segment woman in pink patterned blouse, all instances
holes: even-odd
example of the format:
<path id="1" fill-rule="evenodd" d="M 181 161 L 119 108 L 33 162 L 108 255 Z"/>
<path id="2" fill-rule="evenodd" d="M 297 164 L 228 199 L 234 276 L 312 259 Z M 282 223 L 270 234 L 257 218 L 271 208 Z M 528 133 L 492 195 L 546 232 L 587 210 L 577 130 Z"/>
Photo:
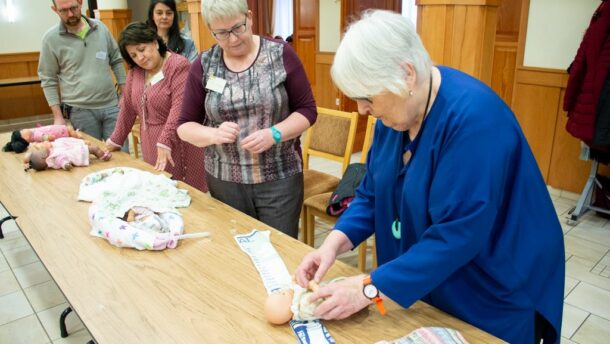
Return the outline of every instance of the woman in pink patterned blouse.
<path id="1" fill-rule="evenodd" d="M 204 150 L 182 141 L 178 137 L 176 132 L 177 122 L 182 105 L 183 92 L 190 64 L 188 60 L 181 55 L 168 51 L 166 46 L 153 29 L 145 23 L 136 22 L 128 25 L 121 33 L 119 39 L 119 47 L 123 58 L 130 67 L 120 104 L 120 112 L 114 132 L 106 142 L 109 150 L 118 150 L 129 134 L 138 115 L 140 119 L 140 134 L 143 159 L 158 170 L 164 170 L 171 174 L 173 179 L 182 181 L 202 191 L 207 192 L 203 162 Z"/>

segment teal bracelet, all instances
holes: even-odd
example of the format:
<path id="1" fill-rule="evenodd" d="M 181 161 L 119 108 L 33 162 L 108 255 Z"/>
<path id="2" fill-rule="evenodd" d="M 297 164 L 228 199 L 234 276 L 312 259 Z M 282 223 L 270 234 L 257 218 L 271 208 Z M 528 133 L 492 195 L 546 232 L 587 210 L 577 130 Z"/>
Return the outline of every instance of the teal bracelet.
<path id="1" fill-rule="evenodd" d="M 272 136 L 276 144 L 280 143 L 281 141 L 282 135 L 280 131 L 274 126 L 273 125 L 270 129 L 272 134 Z"/>

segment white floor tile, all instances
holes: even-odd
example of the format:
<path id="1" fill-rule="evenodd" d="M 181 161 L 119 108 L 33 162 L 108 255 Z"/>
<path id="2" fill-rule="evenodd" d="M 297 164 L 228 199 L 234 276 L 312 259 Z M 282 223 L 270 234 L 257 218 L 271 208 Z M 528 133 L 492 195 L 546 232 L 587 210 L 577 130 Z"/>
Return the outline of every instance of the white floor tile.
<path id="1" fill-rule="evenodd" d="M 24 291 L 19 290 L 19 291 L 9 294 L 0 297 L 0 325 L 5 324 L 24 317 L 34 313 L 28 301 L 23 292 Z"/>
<path id="2" fill-rule="evenodd" d="M 8 263 L 2 254 L 0 252 L 0 272 L 7 271 L 5 270 L 10 270 L 10 265 L 9 267 Z"/>
<path id="3" fill-rule="evenodd" d="M 573 256 L 566 263 L 566 276 L 576 279 L 606 290 L 610 290 L 610 279 L 591 272 L 591 270 L 595 267 L 596 263 L 582 258 Z M 610 304 L 608 308 L 610 309 Z"/>
<path id="4" fill-rule="evenodd" d="M 32 315 L 25 317 L 4 325 L 0 326 L 0 343 L 23 344 L 41 344 L 50 343 L 50 341 L 38 320 L 36 316 L 32 314 Z"/>
<path id="5" fill-rule="evenodd" d="M 0 296 L 8 294 L 21 290 L 20 286 L 11 270 L 7 270 L 0 273 Z"/>
<path id="6" fill-rule="evenodd" d="M 606 245 L 600 244 L 584 239 L 580 236 L 572 235 L 570 231 L 570 234 L 565 235 L 564 238 L 565 249 L 566 255 L 569 254 L 595 262 L 596 262 L 602 259 L 608 251 L 608 247 Z"/>
<path id="7" fill-rule="evenodd" d="M 23 289 L 29 301 L 36 312 L 39 312 L 66 302 L 65 298 L 57 286 L 53 281 L 50 281 Z"/>
<path id="8" fill-rule="evenodd" d="M 576 279 L 566 276 L 565 280 L 564 293 L 564 298 L 567 296 L 580 281 Z"/>
<path id="9" fill-rule="evenodd" d="M 565 303 L 572 305 L 586 311 L 602 317 L 606 319 L 610 319 L 610 300 L 610 291 L 599 288 L 584 282 L 580 282 L 574 289 L 565 299 Z"/>
<path id="10" fill-rule="evenodd" d="M 59 327 L 59 322 L 60 316 L 64 310 L 68 307 L 68 303 L 64 303 L 59 305 L 37 313 L 40 320 L 51 340 L 57 340 L 61 338 L 61 335 Z M 69 334 L 72 334 L 84 329 L 84 326 L 75 312 L 70 312 L 66 318 L 66 328 Z"/>
<path id="11" fill-rule="evenodd" d="M 569 192 L 570 191 L 561 190 L 560 193 L 560 197 L 566 199 L 574 201 L 578 201 L 581 195 L 577 193 Z"/>
<path id="12" fill-rule="evenodd" d="M 17 232 L 12 232 L 7 234 L 3 240 L 0 240 L 0 250 L 3 252 L 12 250 L 18 248 L 25 247 L 29 247 L 29 243 L 27 241 L 23 236 L 20 231 L 15 231 Z"/>
<path id="13" fill-rule="evenodd" d="M 13 271 L 22 288 L 26 288 L 45 282 L 50 281 L 51 277 L 43 265 L 40 261 L 13 269 Z"/>
<path id="14" fill-rule="evenodd" d="M 562 324 L 561 335 L 563 337 L 571 338 L 572 336 L 578 329 L 589 315 L 590 313 L 566 303 L 564 303 Z"/>
<path id="15" fill-rule="evenodd" d="M 561 337 L 560 342 L 560 344 L 580 344 L 575 342 L 574 342 L 569 339 L 565 338 L 566 337 Z"/>
<path id="16" fill-rule="evenodd" d="M 610 320 L 605 319 L 595 315 L 590 315 L 587 319 L 583 324 L 577 331 L 571 339 L 572 340 L 577 343 L 588 344 L 606 344 L 610 342 Z"/>
<path id="17" fill-rule="evenodd" d="M 69 336 L 65 338 L 61 338 L 53 341 L 53 344 L 81 344 L 86 343 L 92 339 L 90 335 L 87 330 L 84 329 L 79 331 L 69 335 Z"/>
<path id="18" fill-rule="evenodd" d="M 8 250 L 3 252 L 6 259 L 12 269 L 22 266 L 38 261 L 38 258 L 32 249 L 28 246 L 24 247 L 19 247 L 14 249 Z"/>

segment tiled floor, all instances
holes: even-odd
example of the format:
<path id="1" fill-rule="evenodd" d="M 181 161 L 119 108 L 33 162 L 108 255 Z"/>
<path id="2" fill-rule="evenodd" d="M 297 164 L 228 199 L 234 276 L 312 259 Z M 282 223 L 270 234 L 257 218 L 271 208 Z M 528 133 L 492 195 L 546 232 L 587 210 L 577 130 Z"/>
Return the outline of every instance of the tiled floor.
<path id="1" fill-rule="evenodd" d="M 0 240 L 0 343 L 25 343 L 29 344 L 44 343 L 76 343 L 83 344 L 90 340 L 90 336 L 76 315 L 72 312 L 67 318 L 67 327 L 70 334 L 65 340 L 60 337 L 58 322 L 59 315 L 69 305 L 13 221 L 7 221 L 3 227 L 6 239 Z M 577 343 L 581 344 L 610 343 L 610 221 L 590 213 L 586 214 L 576 226 L 566 225 L 566 214 L 574 205 L 578 195 L 549 189 L 565 234 L 566 264 L 566 282 L 564 304 L 564 318 L 562 332 L 562 343 Z M 340 176 L 340 165 L 333 163 L 329 163 L 313 158 L 312 167 Z M 326 233 L 330 228 L 328 224 L 317 222 L 316 245 L 320 245 Z M 339 258 L 344 261 L 355 266 L 357 257 L 354 251 Z M 0 208 L 0 219 L 6 215 L 5 209 Z M 359 157 L 356 153 L 351 161 L 358 161 Z"/>

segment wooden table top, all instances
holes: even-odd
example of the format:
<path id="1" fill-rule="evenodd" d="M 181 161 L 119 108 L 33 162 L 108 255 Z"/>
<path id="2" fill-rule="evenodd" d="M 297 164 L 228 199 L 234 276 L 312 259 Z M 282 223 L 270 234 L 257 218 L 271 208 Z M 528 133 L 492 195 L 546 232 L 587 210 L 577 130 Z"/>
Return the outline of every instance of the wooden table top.
<path id="1" fill-rule="evenodd" d="M 193 201 L 190 207 L 179 209 L 185 220 L 185 233 L 207 231 L 211 233 L 210 239 L 189 239 L 180 241 L 177 248 L 160 251 L 142 251 L 114 247 L 105 240 L 91 236 L 87 213 L 90 203 L 77 201 L 79 183 L 88 173 L 116 166 L 127 166 L 153 172 L 152 167 L 123 153 L 115 152 L 108 163 L 92 158 L 90 167 L 78 167 L 70 171 L 55 170 L 23 172 L 22 154 L 0 152 L 0 201 L 12 215 L 19 216 L 17 222 L 23 233 L 75 311 L 98 343 L 280 343 L 297 343 L 297 339 L 288 324 L 281 326 L 270 325 L 264 319 L 263 308 L 266 292 L 261 279 L 249 257 L 237 245 L 232 236 L 250 232 L 253 228 L 272 231 L 271 241 L 291 273 L 311 248 L 221 203 L 183 183 L 179 187 L 188 189 Z M 435 308 L 420 301 L 407 310 L 388 300 L 385 304 L 389 314 L 383 318 L 372 306 L 345 320 L 323 322 L 337 343 L 368 343 L 399 338 L 420 327 L 439 326 L 457 329 L 471 343 L 498 343 L 502 341 Z M 330 270 L 327 278 L 358 274 L 356 269 L 338 261 Z M 10 134 L 2 133 L 0 142 L 7 142 Z"/>
<path id="2" fill-rule="evenodd" d="M 30 77 L 26 77 L 10 78 L 0 79 L 0 87 L 8 87 L 13 86 L 28 85 L 40 83 L 40 80 L 38 76 L 32 76 Z"/>

